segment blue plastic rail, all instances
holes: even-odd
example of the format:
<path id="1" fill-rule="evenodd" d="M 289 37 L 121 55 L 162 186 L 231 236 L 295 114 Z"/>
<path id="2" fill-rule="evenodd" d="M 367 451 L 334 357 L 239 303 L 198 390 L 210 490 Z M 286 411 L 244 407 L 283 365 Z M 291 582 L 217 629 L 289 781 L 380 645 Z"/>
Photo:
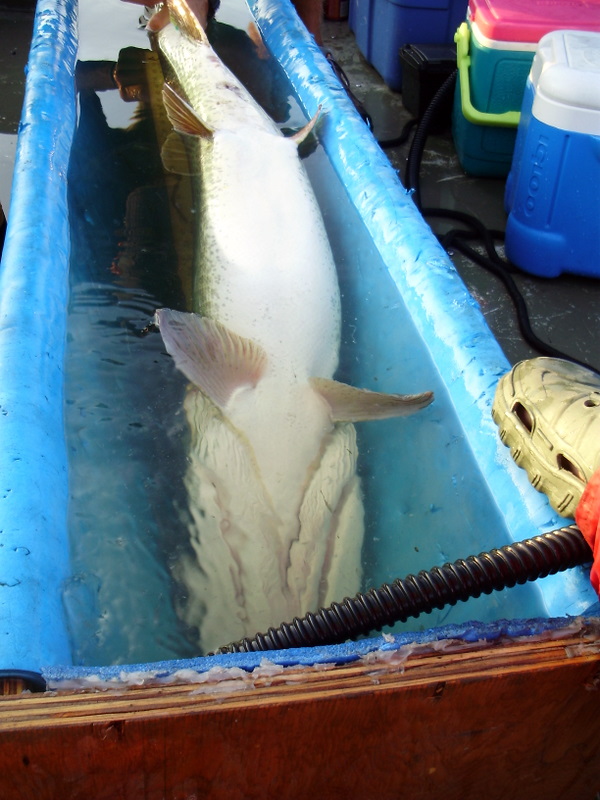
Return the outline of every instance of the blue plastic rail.
<path id="1" fill-rule="evenodd" d="M 76 118 L 74 76 L 77 45 L 77 3 L 73 0 L 39 0 L 35 17 L 27 83 L 19 135 L 7 235 L 0 273 L 0 669 L 39 671 L 41 664 L 71 663 L 70 650 L 61 597 L 61 584 L 70 572 L 66 520 L 68 486 L 63 417 L 63 366 L 68 288 L 69 242 L 67 199 L 67 167 Z"/>

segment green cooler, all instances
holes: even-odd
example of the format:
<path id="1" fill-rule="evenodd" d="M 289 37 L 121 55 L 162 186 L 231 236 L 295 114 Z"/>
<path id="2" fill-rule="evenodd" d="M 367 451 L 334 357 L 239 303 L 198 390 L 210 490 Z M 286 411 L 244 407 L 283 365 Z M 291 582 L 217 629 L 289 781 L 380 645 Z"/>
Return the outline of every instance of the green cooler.
<path id="1" fill-rule="evenodd" d="M 505 177 L 510 169 L 525 86 L 539 39 L 550 31 L 567 28 L 588 31 L 600 31 L 600 0 L 559 0 L 550 4 L 545 0 L 470 0 L 467 19 L 456 32 L 458 76 L 455 93 L 452 128 L 454 141 L 461 165 L 468 174 L 485 177 Z"/>

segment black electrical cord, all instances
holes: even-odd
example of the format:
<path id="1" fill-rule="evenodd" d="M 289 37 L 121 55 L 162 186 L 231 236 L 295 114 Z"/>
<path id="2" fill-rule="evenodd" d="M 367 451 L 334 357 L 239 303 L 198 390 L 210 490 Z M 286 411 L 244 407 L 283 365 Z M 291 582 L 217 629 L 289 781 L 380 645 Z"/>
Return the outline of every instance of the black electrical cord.
<path id="1" fill-rule="evenodd" d="M 422 208 L 423 216 L 450 219 L 460 222 L 471 228 L 471 232 L 461 229 L 453 229 L 438 237 L 445 250 L 453 248 L 459 251 L 469 259 L 497 277 L 504 285 L 515 307 L 519 328 L 524 339 L 533 349 L 546 356 L 564 359 L 597 373 L 597 369 L 588 363 L 567 354 L 540 339 L 535 333 L 532 328 L 526 303 L 512 275 L 520 272 L 517 268 L 499 255 L 495 247 L 495 240 L 504 240 L 504 232 L 489 230 L 477 218 L 463 212 L 437 208 Z M 468 244 L 471 239 L 483 243 L 487 256 L 482 255 Z"/>
<path id="2" fill-rule="evenodd" d="M 472 261 L 476 263 L 500 279 L 504 285 L 516 309 L 518 325 L 523 337 L 532 348 L 543 355 L 567 360 L 593 372 L 597 373 L 596 369 L 588 363 L 567 354 L 540 339 L 535 333 L 532 328 L 526 303 L 512 276 L 505 267 L 497 264 L 491 259 L 487 258 L 479 253 L 459 237 L 454 237 L 452 245 Z"/>
<path id="3" fill-rule="evenodd" d="M 540 339 L 533 330 L 526 303 L 512 275 L 521 271 L 507 260 L 499 255 L 494 240 L 504 240 L 504 232 L 489 230 L 478 218 L 464 212 L 448 209 L 422 207 L 420 188 L 420 172 L 422 158 L 431 123 L 449 93 L 453 91 L 457 75 L 456 70 L 444 82 L 435 94 L 425 113 L 419 123 L 409 150 L 405 174 L 405 184 L 407 189 L 411 191 L 413 200 L 423 216 L 450 219 L 466 226 L 467 230 L 455 228 L 437 237 L 446 250 L 453 248 L 459 251 L 473 262 L 484 268 L 502 281 L 515 307 L 519 328 L 525 341 L 535 350 L 543 355 L 564 359 L 590 370 L 598 374 L 598 370 L 586 362 L 569 355 Z M 473 240 L 481 242 L 487 255 L 483 255 L 467 243 Z"/>
<path id="4" fill-rule="evenodd" d="M 422 158 L 432 121 L 437 116 L 439 108 L 445 100 L 446 96 L 454 90 L 458 69 L 449 75 L 434 95 L 419 123 L 411 144 L 408 157 L 405 176 L 405 186 L 412 191 L 412 196 L 415 203 L 420 210 L 421 206 L 420 183 L 420 170 Z"/>
<path id="5" fill-rule="evenodd" d="M 407 142 L 410 136 L 412 129 L 416 127 L 419 122 L 418 118 L 412 118 L 407 121 L 403 127 L 399 136 L 388 139 L 377 139 L 378 145 L 383 149 L 387 149 L 401 146 Z"/>
<path id="6" fill-rule="evenodd" d="M 450 248 L 459 239 L 467 241 L 472 240 L 481 242 L 485 248 L 488 258 L 497 266 L 507 272 L 513 273 L 519 271 L 512 264 L 501 257 L 496 250 L 495 240 L 504 241 L 505 236 L 504 231 L 489 229 L 477 218 L 465 212 L 449 209 L 428 207 L 420 209 L 423 216 L 428 218 L 433 217 L 447 219 L 458 222 L 466 226 L 466 229 L 454 228 L 437 238 L 445 249 Z"/>
<path id="7" fill-rule="evenodd" d="M 0 256 L 3 250 L 5 240 L 7 228 L 7 221 L 4 215 L 1 205 L 0 206 Z"/>
<path id="8" fill-rule="evenodd" d="M 357 595 L 280 626 L 220 648 L 217 653 L 263 651 L 340 643 L 421 614 L 463 601 L 550 575 L 591 561 L 591 550 L 577 526 L 571 525 L 530 539 L 418 573 Z"/>
<path id="9" fill-rule="evenodd" d="M 23 685 L 24 689 L 33 692 L 42 692 L 46 691 L 46 681 L 40 673 L 24 670 L 1 669 L 0 672 L 0 683 L 9 682 L 15 682 Z"/>
<path id="10" fill-rule="evenodd" d="M 354 94 L 351 89 L 349 80 L 345 72 L 339 63 L 334 58 L 331 52 L 327 51 L 324 54 L 333 71 L 340 82 L 357 111 L 369 129 L 372 130 L 373 126 L 372 119 L 361 102 Z"/>

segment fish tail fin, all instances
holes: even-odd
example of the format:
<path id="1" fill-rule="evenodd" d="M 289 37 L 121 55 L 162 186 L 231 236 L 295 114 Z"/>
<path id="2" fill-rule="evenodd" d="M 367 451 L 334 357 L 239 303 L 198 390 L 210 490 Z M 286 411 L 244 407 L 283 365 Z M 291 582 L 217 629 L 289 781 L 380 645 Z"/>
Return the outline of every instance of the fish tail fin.
<path id="1" fill-rule="evenodd" d="M 190 6 L 187 0 L 167 0 L 167 5 L 171 21 L 187 36 L 191 39 L 196 40 L 208 45 L 209 43 L 206 33 L 199 19 Z"/>

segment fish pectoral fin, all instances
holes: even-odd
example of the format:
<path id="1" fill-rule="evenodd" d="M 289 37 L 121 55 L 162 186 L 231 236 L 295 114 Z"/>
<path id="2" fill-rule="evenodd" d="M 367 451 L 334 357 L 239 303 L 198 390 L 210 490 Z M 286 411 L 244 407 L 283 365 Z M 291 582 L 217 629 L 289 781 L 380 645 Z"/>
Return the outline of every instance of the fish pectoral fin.
<path id="1" fill-rule="evenodd" d="M 263 374 L 268 359 L 262 347 L 249 339 L 239 336 L 218 322 L 193 313 L 181 312 L 168 309 L 158 309 L 154 318 L 159 328 L 168 353 L 174 358 L 177 368 L 220 408 L 224 409 L 234 391 L 244 386 L 255 387 Z"/>
<path id="2" fill-rule="evenodd" d="M 167 115 L 172 126 L 178 133 L 209 139 L 213 137 L 214 131 L 209 128 L 189 104 L 167 83 L 163 84 L 162 96 Z"/>
<path id="3" fill-rule="evenodd" d="M 310 382 L 312 387 L 326 402 L 330 408 L 332 422 L 355 422 L 389 418 L 410 415 L 430 404 L 433 399 L 433 392 L 426 392 L 414 395 L 386 394 L 358 388 L 333 380 L 321 378 L 311 378 Z"/>
<path id="4" fill-rule="evenodd" d="M 200 171 L 199 139 L 187 136 L 183 136 L 176 132 L 172 132 L 167 138 L 164 143 L 161 152 L 161 157 L 164 169 L 169 172 L 179 175 L 188 176 L 198 175 Z"/>
<path id="5" fill-rule="evenodd" d="M 319 117 L 322 107 L 323 106 L 319 105 L 316 112 L 310 121 L 305 126 L 289 137 L 298 146 L 303 143 L 313 129 Z"/>

